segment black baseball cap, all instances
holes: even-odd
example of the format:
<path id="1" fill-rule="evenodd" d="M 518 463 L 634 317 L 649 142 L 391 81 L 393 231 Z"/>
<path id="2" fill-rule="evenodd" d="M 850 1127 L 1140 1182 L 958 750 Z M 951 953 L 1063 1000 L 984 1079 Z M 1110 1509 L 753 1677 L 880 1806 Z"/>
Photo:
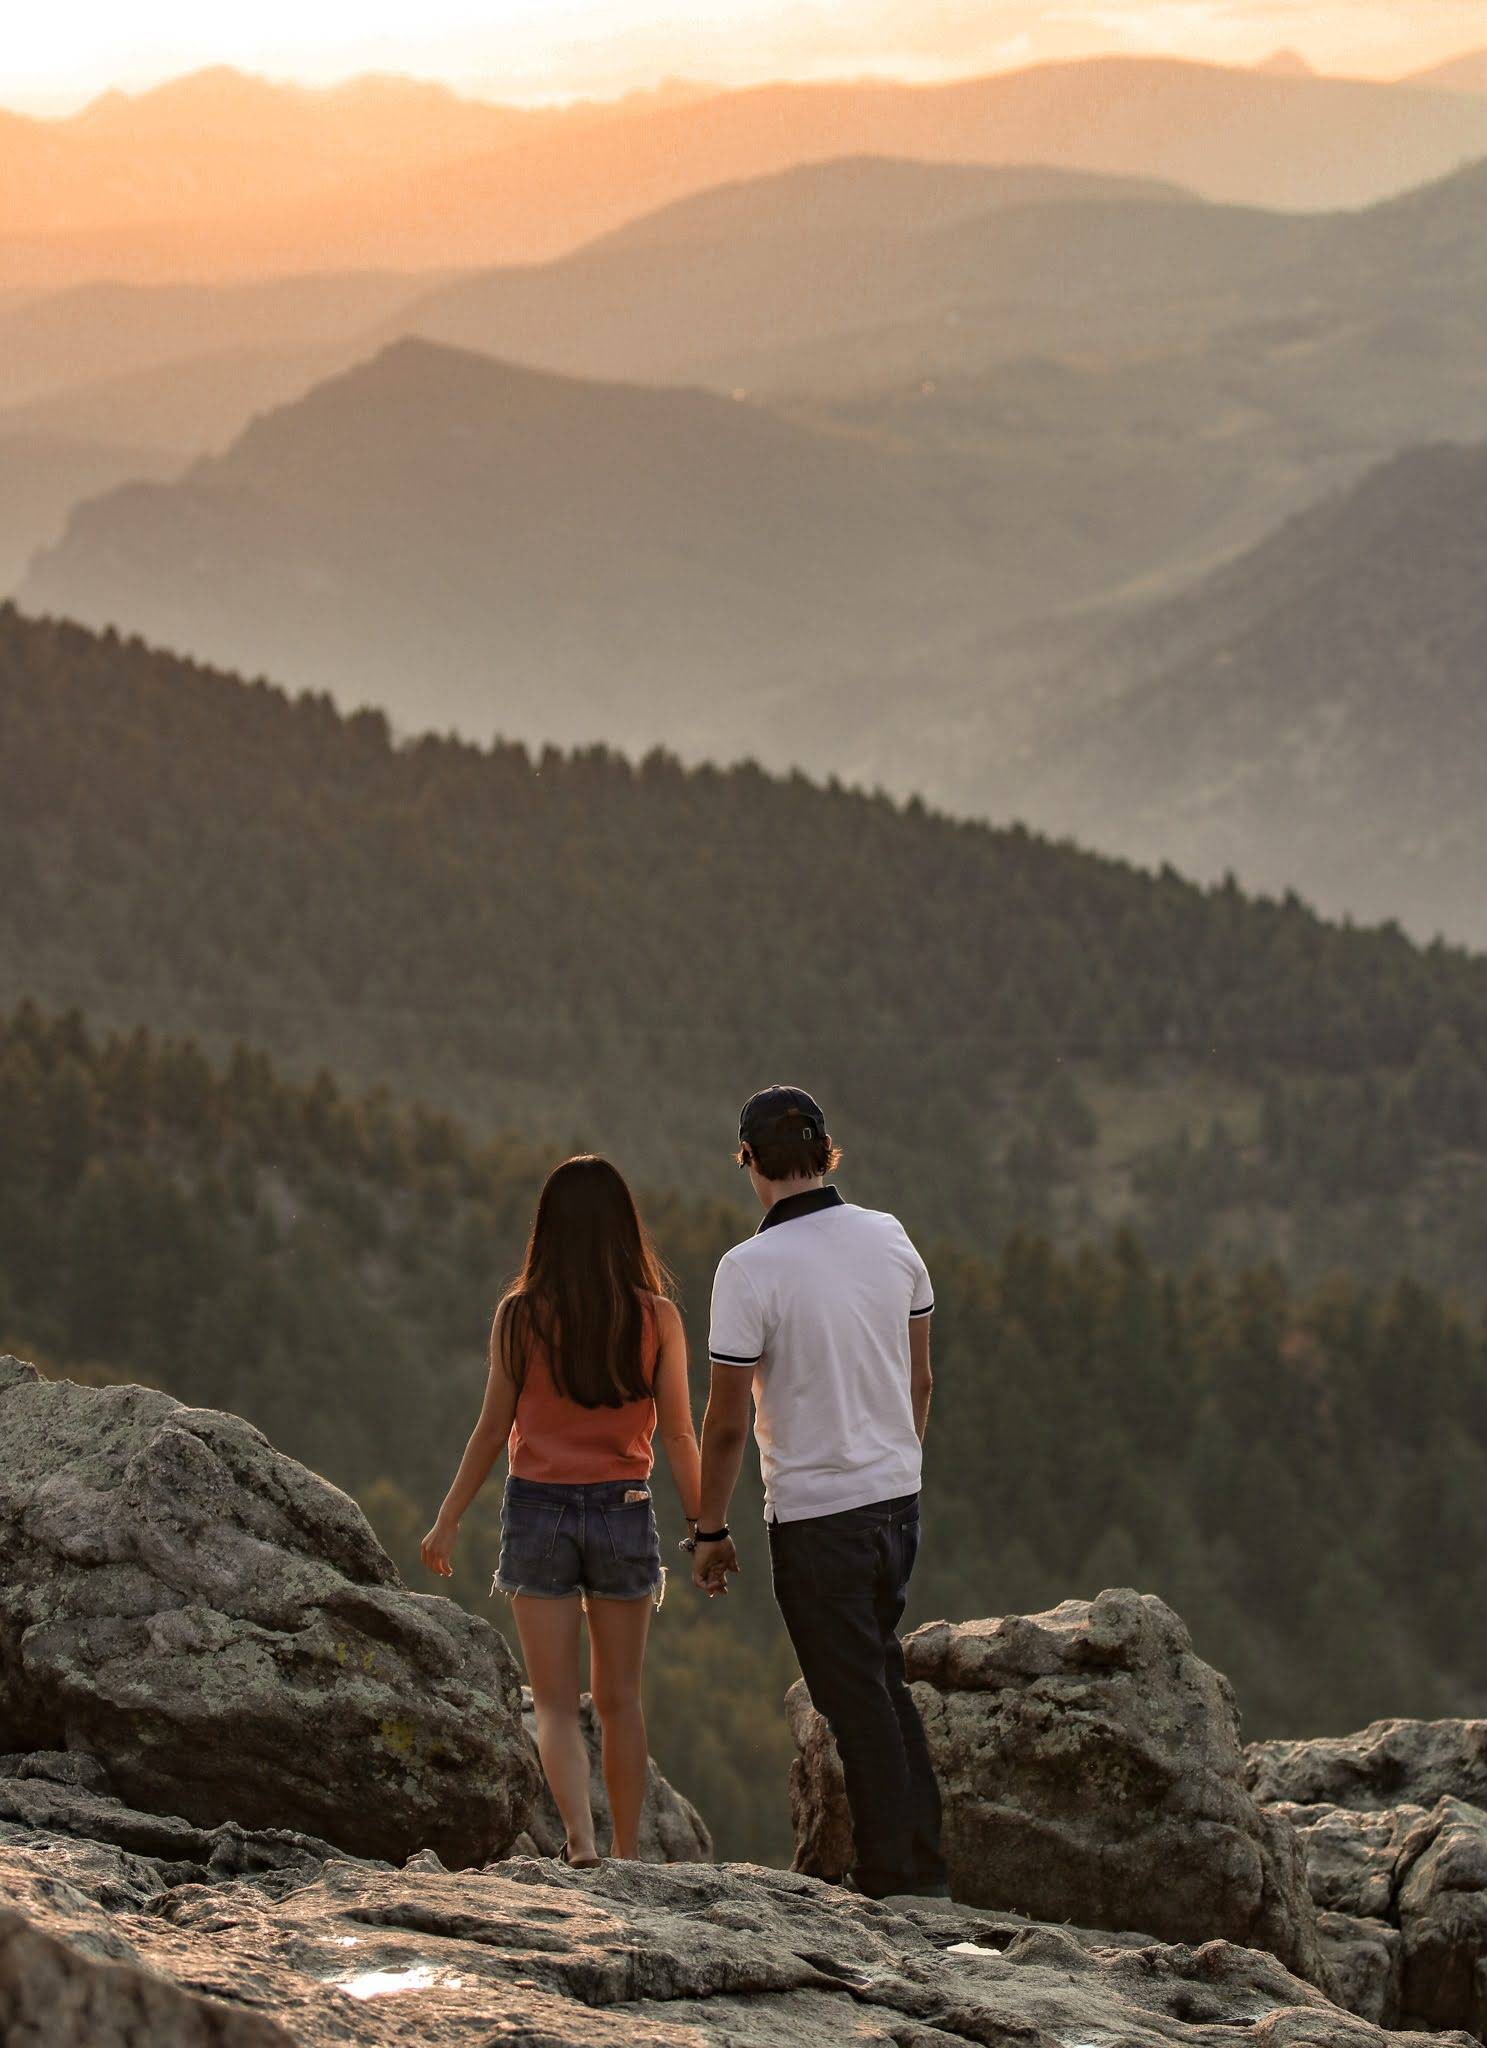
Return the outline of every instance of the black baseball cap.
<path id="1" fill-rule="evenodd" d="M 827 1137 L 824 1115 L 817 1102 L 804 1089 L 776 1084 L 757 1092 L 744 1104 L 739 1121 L 739 1142 L 744 1146 L 785 1141 L 811 1142 Z"/>

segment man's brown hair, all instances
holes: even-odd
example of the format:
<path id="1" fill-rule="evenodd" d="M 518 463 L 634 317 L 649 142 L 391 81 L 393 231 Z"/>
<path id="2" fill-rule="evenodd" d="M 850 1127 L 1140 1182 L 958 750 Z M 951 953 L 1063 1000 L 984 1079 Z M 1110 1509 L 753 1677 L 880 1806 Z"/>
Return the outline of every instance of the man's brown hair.
<path id="1" fill-rule="evenodd" d="M 751 1161 L 764 1178 L 773 1181 L 809 1178 L 834 1172 L 843 1156 L 827 1134 L 819 1138 L 802 1143 L 797 1138 L 740 1145 L 735 1155 L 738 1165 L 745 1166 Z"/>

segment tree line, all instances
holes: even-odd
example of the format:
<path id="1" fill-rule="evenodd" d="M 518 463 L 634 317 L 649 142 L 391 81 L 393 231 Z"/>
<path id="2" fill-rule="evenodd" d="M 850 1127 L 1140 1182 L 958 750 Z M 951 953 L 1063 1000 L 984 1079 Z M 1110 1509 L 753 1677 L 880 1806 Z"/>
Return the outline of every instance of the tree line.
<path id="1" fill-rule="evenodd" d="M 361 1090 L 383 1081 L 482 1130 L 522 1130 L 553 1146 L 610 1149 L 657 1184 L 722 1194 L 735 1104 L 761 1080 L 806 1078 L 826 1102 L 862 1187 L 925 1232 L 989 1243 L 1028 1218 L 1070 1247 L 1126 1216 L 1174 1256 L 1289 1257 L 1316 1273 L 1336 1258 L 1371 1267 L 1381 1233 L 1436 1280 L 1467 1277 L 1442 1251 L 1477 1198 L 1449 1163 L 1487 1164 L 1487 960 L 1321 920 L 1294 898 L 1256 902 L 1230 884 L 1210 888 L 839 785 L 587 749 L 569 753 L 392 734 L 385 717 L 210 671 L 139 643 L 0 608 L 0 999 L 80 1007 L 102 1024 L 190 1032 L 219 1060 L 241 1039 L 263 1046 L 302 1079 L 324 1066 Z M 1335 1144 L 1338 1112 L 1365 1148 L 1398 1135 L 1373 1114 L 1373 1099 L 1425 1101 L 1409 1078 L 1445 1036 L 1460 1072 L 1389 1160 L 1365 1159 L 1366 1188 Z M 1190 1153 L 1209 1141 L 1204 1091 L 1218 1078 L 1240 1104 L 1224 1128 L 1255 1177 L 1225 1184 L 1222 1159 L 1182 1154 L 1170 1109 L 1184 1103 Z M 1326 1137 L 1331 1183 L 1318 1182 L 1316 1141 L 1260 1137 L 1260 1108 L 1283 1095 L 1291 1127 Z"/>

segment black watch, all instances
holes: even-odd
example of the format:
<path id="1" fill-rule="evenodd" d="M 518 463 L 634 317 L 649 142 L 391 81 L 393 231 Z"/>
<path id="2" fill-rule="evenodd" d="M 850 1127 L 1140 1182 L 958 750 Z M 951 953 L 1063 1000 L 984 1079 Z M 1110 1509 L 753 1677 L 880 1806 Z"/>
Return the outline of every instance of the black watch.
<path id="1" fill-rule="evenodd" d="M 694 1542 L 698 1544 L 710 1544 L 720 1542 L 728 1539 L 731 1533 L 728 1525 L 724 1523 L 717 1531 L 705 1532 L 699 1528 L 695 1533 Z"/>

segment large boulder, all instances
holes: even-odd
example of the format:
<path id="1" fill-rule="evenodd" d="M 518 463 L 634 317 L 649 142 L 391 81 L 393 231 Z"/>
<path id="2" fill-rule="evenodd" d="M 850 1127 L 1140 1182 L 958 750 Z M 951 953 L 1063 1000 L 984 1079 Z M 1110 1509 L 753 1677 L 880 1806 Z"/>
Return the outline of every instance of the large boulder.
<path id="1" fill-rule="evenodd" d="M 1248 1782 L 1258 1800 L 1374 1810 L 1406 1805 L 1430 1807 L 1446 1796 L 1487 1808 L 1487 1720 L 1455 1718 L 1429 1721 L 1384 1718 L 1351 1735 L 1304 1740 L 1251 1742 L 1245 1751 Z"/>
<path id="2" fill-rule="evenodd" d="M 0 1926 L 0 2010 L 25 2014 L 27 2048 L 204 2048 L 256 2048 L 290 2038 L 301 2048 L 429 2048 L 433 2042 L 519 2042 L 561 2048 L 949 2048 L 964 2042 L 1043 2048 L 1099 2043 L 1121 2048 L 1212 2048 L 1240 2037 L 1273 2048 L 1472 2048 L 1463 2036 L 1393 2036 L 1346 2014 L 1263 1952 L 1214 1940 L 1195 1947 L 1100 1936 L 927 1902 L 907 1912 L 883 1907 L 798 1876 L 746 1867 L 613 1863 L 579 1874 L 548 1861 L 504 1862 L 484 1871 L 444 1872 L 426 1855 L 404 1870 L 338 1858 L 287 1890 L 278 1875 L 167 1885 L 124 1852 L 0 1823 L 0 1892 L 13 1917 Z M 65 1969 L 93 2002 L 56 2013 L 50 2004 Z M 109 2027 L 79 2033 L 77 2011 L 106 2016 Z"/>
<path id="3" fill-rule="evenodd" d="M 1246 1788 L 1235 1703 L 1228 1682 L 1196 1655 L 1181 1620 L 1156 1597 L 1118 1589 L 1035 1616 L 924 1626 L 905 1640 L 906 1661 L 942 1792 L 951 1887 L 957 1899 L 1095 1927 L 1140 1928 L 1165 1940 L 1204 1941 L 1217 1937 L 1267 1950 L 1310 1983 L 1329 1984 L 1300 1847 L 1286 1819 L 1261 1810 Z M 839 1876 L 850 1856 L 850 1825 L 831 1736 L 799 1685 L 788 1702 L 798 1752 L 791 1783 L 797 1871 Z"/>
<path id="4" fill-rule="evenodd" d="M 710 1862 L 714 1856 L 712 1838 L 697 1809 L 668 1782 L 652 1759 L 649 1763 L 638 1845 L 638 1860 L 649 1863 Z M 612 1835 L 612 1821 L 602 1769 L 602 1730 L 590 1695 L 583 1694 L 580 1703 L 580 1721 L 590 1758 L 590 1793 L 600 1851 L 605 1854 Z M 526 1832 L 531 1846 L 542 1855 L 557 1856 L 565 1843 L 565 1829 L 546 1783 L 542 1785 Z M 536 1728 L 530 1688 L 522 1688 L 523 1720 L 535 1748 Z"/>
<path id="5" fill-rule="evenodd" d="M 408 1593 L 353 1501 L 283 1454 L 240 1417 L 187 1407 L 155 1390 L 43 1382 L 29 1365 L 0 1359 L 0 1751 L 88 1751 L 101 1760 L 117 1794 L 134 1807 L 210 1826 L 297 1830 L 355 1852 L 399 1861 L 425 1846 L 456 1867 L 500 1855 L 525 1824 L 538 1778 L 520 1721 L 519 1674 L 499 1633 L 445 1599 Z"/>

